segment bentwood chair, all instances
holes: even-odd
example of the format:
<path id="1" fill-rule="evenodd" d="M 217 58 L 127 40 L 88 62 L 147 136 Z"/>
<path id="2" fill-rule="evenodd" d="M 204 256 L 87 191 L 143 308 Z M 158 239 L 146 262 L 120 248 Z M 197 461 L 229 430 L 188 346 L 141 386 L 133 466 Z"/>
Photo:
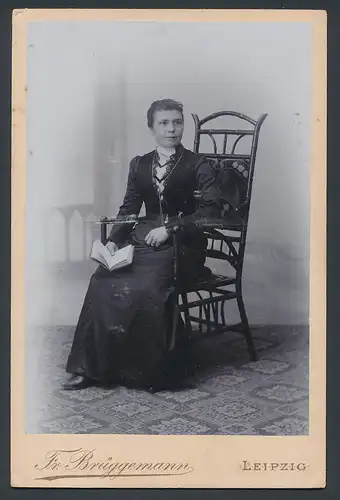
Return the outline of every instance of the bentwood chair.
<path id="1" fill-rule="evenodd" d="M 168 346 L 170 351 L 175 347 L 177 326 L 180 315 L 184 316 L 185 328 L 188 338 L 193 336 L 193 324 L 197 325 L 198 332 L 205 336 L 231 331 L 244 335 L 251 361 L 258 359 L 246 312 L 242 291 L 242 276 L 255 165 L 260 130 L 267 114 L 261 115 L 257 121 L 243 114 L 230 111 L 220 111 L 200 120 L 196 114 L 192 115 L 195 125 L 194 152 L 202 155 L 212 161 L 222 198 L 222 206 L 221 219 L 202 224 L 207 241 L 206 257 L 224 262 L 233 271 L 232 275 L 211 273 L 208 278 L 189 284 L 180 283 L 178 272 L 178 261 L 180 253 L 180 230 L 174 233 L 175 294 L 173 323 Z M 241 322 L 227 325 L 225 311 L 226 305 L 229 300 L 236 300 Z M 211 128 L 211 124 L 215 119 L 226 118 L 237 118 L 242 124 L 242 128 Z M 202 139 L 206 135 L 212 142 L 212 152 L 202 147 Z M 246 137 L 250 143 L 246 151 L 238 152 L 240 144 Z M 218 152 L 218 138 L 222 144 Z"/>

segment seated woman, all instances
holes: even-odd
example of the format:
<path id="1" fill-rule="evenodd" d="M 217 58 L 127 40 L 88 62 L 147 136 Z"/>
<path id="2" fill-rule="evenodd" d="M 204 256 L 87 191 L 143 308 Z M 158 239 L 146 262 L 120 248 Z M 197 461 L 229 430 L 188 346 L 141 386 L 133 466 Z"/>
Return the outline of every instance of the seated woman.
<path id="1" fill-rule="evenodd" d="M 131 161 L 125 197 L 119 211 L 118 216 L 138 215 L 144 201 L 147 215 L 135 224 L 114 224 L 106 244 L 111 251 L 132 243 L 135 247 L 133 264 L 111 273 L 99 265 L 91 279 L 75 332 L 74 338 L 66 369 L 72 375 L 64 385 L 65 390 L 79 389 L 96 384 L 119 384 L 152 390 L 159 386 L 166 348 L 166 333 L 170 315 L 167 310 L 167 301 L 174 275 L 172 238 L 171 231 L 165 227 L 165 218 L 175 217 L 180 214 L 216 217 L 220 213 L 219 194 L 210 162 L 184 148 L 181 143 L 184 125 L 182 104 L 167 98 L 152 104 L 147 114 L 147 121 L 156 143 L 156 149 L 148 154 L 136 157 Z M 204 269 L 206 243 L 202 230 L 193 225 L 184 229 L 181 235 L 180 277 L 185 280 L 195 279 Z M 194 195 L 198 189 L 200 193 L 198 202 Z"/>

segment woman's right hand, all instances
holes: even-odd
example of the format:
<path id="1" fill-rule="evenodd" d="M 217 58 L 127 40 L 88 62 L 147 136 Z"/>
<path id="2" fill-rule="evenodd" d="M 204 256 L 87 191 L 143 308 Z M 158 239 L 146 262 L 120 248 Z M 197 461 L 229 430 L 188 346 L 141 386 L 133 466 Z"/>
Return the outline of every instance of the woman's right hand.
<path id="1" fill-rule="evenodd" d="M 111 255 L 115 255 L 113 254 L 118 250 L 118 246 L 113 242 L 112 241 L 108 241 L 106 245 L 106 247 L 109 251 Z"/>

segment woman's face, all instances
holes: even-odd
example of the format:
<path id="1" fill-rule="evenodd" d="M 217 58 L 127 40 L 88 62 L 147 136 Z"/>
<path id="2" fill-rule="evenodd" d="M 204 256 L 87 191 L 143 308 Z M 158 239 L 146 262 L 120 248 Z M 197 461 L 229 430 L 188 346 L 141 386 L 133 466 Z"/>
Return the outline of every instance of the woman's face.
<path id="1" fill-rule="evenodd" d="M 151 129 L 153 135 L 157 143 L 157 145 L 168 148 L 177 146 L 181 143 L 184 127 L 184 123 L 182 115 L 180 111 L 176 110 L 161 110 L 155 112 L 154 115 L 153 127 Z"/>

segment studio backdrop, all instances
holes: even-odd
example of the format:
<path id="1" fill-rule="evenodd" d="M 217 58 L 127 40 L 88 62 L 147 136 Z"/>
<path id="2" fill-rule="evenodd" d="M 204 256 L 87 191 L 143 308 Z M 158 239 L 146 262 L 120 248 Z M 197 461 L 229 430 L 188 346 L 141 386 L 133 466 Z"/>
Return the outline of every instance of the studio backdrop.
<path id="1" fill-rule="evenodd" d="M 222 110 L 241 112 L 255 119 L 265 112 L 268 116 L 261 130 L 256 165 L 244 270 L 244 297 L 250 324 L 308 324 L 309 280 L 309 190 L 311 115 L 311 25 L 298 23 L 230 23 L 76 22 L 30 22 L 28 31 L 27 84 L 27 322 L 31 325 L 75 325 L 94 265 L 89 260 L 90 244 L 99 234 L 99 226 L 92 219 L 104 215 L 115 216 L 124 195 L 130 159 L 153 149 L 153 141 L 147 126 L 146 113 L 152 101 L 168 97 L 182 101 L 185 113 L 184 147 L 193 149 L 194 127 L 191 112 L 201 117 Z"/>

